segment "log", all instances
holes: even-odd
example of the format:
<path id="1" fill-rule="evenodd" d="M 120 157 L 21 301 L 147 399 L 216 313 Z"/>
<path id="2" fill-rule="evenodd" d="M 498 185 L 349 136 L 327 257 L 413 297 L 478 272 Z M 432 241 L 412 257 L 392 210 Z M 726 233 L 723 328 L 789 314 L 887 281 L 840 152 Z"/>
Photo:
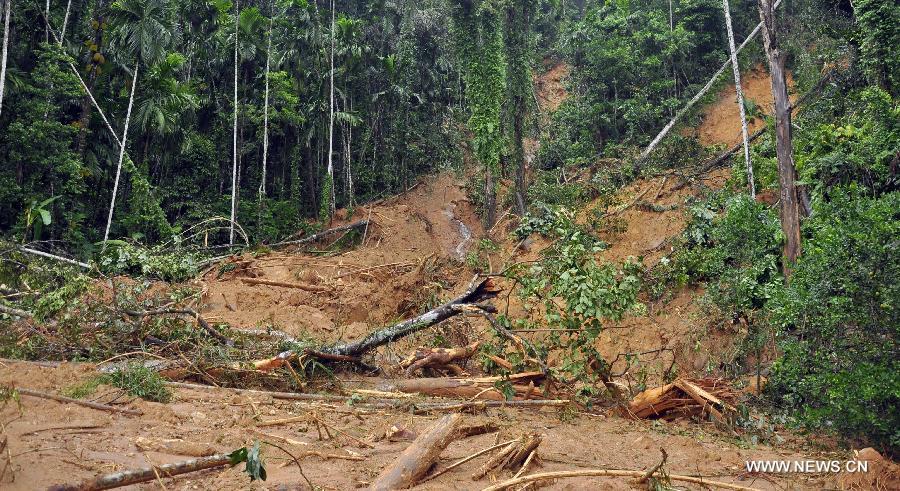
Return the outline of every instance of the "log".
<path id="1" fill-rule="evenodd" d="M 309 236 L 298 240 L 288 240 L 272 244 L 272 246 L 297 245 L 313 242 L 334 234 L 347 231 L 358 228 L 368 228 L 370 221 L 367 219 L 355 222 L 345 225 L 329 229 Z M 298 234 L 294 234 L 293 238 Z"/>
<path id="2" fill-rule="evenodd" d="M 33 317 L 33 314 L 29 312 L 0 304 L 0 313 L 6 314 L 24 319 L 29 319 Z"/>
<path id="3" fill-rule="evenodd" d="M 396 460 L 385 468 L 371 486 L 370 490 L 376 491 L 402 489 L 406 489 L 413 486 L 426 475 L 429 470 L 438 460 L 442 451 L 453 441 L 458 437 L 456 428 L 462 418 L 460 414 L 450 414 L 441 418 L 412 442 Z"/>
<path id="4" fill-rule="evenodd" d="M 426 368 L 444 368 L 456 361 L 468 359 L 476 353 L 482 342 L 478 341 L 467 346 L 447 349 L 445 348 L 418 348 L 415 353 L 401 363 L 400 367 L 406 369 L 406 375 L 410 376 L 418 370 Z"/>
<path id="5" fill-rule="evenodd" d="M 517 374 L 513 374 L 506 378 L 500 376 L 475 378 L 453 378 L 449 377 L 421 378 L 395 381 L 381 389 L 394 392 L 416 393 L 444 397 L 471 398 L 485 399 L 497 401 L 505 401 L 505 396 L 493 386 L 499 382 L 508 382 L 512 384 L 517 397 L 522 398 L 531 391 L 526 384 L 531 381 L 543 379 L 543 372 L 524 372 Z"/>
<path id="6" fill-rule="evenodd" d="M 163 465 L 140 468 L 126 471 L 107 474 L 90 479 L 78 484 L 66 484 L 51 486 L 48 491 L 91 491 L 111 489 L 151 481 L 158 479 L 202 470 L 231 465 L 231 457 L 227 454 L 218 454 L 210 456 Z"/>
<path id="7" fill-rule="evenodd" d="M 141 411 L 124 408 L 120 408 L 99 403 L 70 398 L 68 397 L 17 387 L 15 389 L 19 394 L 34 397 L 53 400 L 64 403 L 69 403 L 104 411 L 139 416 L 143 414 Z"/>
<path id="8" fill-rule="evenodd" d="M 646 472 L 640 471 L 605 469 L 588 469 L 583 470 L 547 472 L 528 475 L 512 479 L 487 487 L 482 491 L 501 491 L 512 487 L 537 481 L 575 477 L 634 477 L 641 478 Z M 709 487 L 717 487 L 740 491 L 758 491 L 758 489 L 691 476 L 667 474 L 669 480 L 687 482 Z"/>
<path id="9" fill-rule="evenodd" d="M 263 285 L 288 288 L 299 289 L 306 291 L 315 292 L 319 293 L 332 291 L 332 288 L 324 286 L 300 283 L 294 283 L 263 279 L 259 278 L 241 278 L 241 281 L 246 284 L 255 285 Z"/>
<path id="10" fill-rule="evenodd" d="M 479 280 L 477 275 L 465 292 L 450 301 L 423 314 L 390 327 L 375 331 L 363 338 L 354 342 L 337 344 L 318 350 L 323 353 L 353 356 L 357 357 L 378 347 L 392 342 L 436 324 L 459 313 L 454 306 L 463 304 L 474 303 L 487 299 L 495 297 L 499 291 L 488 277 Z"/>
<path id="11" fill-rule="evenodd" d="M 492 400 L 469 401 L 450 403 L 432 403 L 416 404 L 413 409 L 414 414 L 421 414 L 436 411 L 472 411 L 480 409 L 499 407 L 521 408 L 532 407 L 561 407 L 570 404 L 571 401 L 555 399 L 535 399 L 531 400 L 500 401 Z"/>

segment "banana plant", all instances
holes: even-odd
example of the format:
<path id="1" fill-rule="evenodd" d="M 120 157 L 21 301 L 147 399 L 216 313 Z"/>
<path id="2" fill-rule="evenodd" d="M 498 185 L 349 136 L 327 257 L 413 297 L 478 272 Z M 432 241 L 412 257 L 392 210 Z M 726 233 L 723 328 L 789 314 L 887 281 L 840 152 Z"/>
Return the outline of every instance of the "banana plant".
<path id="1" fill-rule="evenodd" d="M 32 236 L 34 240 L 39 240 L 41 236 L 44 227 L 52 224 L 52 216 L 48 207 L 60 196 L 54 196 L 40 202 L 36 200 L 32 200 L 25 212 L 25 232 L 23 235 L 23 243 L 27 243 L 28 231 L 33 229 L 33 234 Z"/>

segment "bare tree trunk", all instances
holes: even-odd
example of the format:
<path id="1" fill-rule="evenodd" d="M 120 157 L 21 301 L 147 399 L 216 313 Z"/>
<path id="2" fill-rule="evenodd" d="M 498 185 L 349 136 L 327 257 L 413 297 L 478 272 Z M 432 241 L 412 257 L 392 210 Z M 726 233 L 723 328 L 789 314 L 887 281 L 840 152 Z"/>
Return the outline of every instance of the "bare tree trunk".
<path id="1" fill-rule="evenodd" d="M 348 207 L 353 207 L 354 201 L 352 166 L 352 158 L 351 154 L 352 142 L 352 122 L 348 118 L 347 125 L 347 129 L 346 148 L 345 153 L 346 157 L 347 189 Z M 349 101 L 348 112 L 352 114 L 352 96 Z"/>
<path id="2" fill-rule="evenodd" d="M 238 162 L 238 147 L 237 143 L 238 135 L 238 46 L 239 20 L 239 10 L 238 1 L 235 1 L 235 29 L 234 62 L 233 115 L 233 156 L 232 187 L 230 225 L 229 238 L 229 245 L 233 245 L 234 233 L 234 226 L 236 215 L 237 182 Z"/>
<path id="3" fill-rule="evenodd" d="M 330 61 L 330 70 L 329 74 L 330 84 L 329 109 L 330 109 L 329 132 L 329 138 L 327 162 L 327 173 L 330 183 L 330 189 L 322 191 L 330 193 L 329 206 L 329 216 L 333 215 L 335 208 L 335 188 L 333 166 L 333 150 L 334 116 L 334 71 L 335 27 L 335 7 L 334 0 L 331 1 L 331 38 Z"/>
<path id="4" fill-rule="evenodd" d="M 764 25 L 763 34 L 764 44 L 770 68 L 771 83 L 775 106 L 775 123 L 776 149 L 780 187 L 780 215 L 783 233 L 785 237 L 783 270 L 786 280 L 790 280 L 791 270 L 794 263 L 801 253 L 801 242 L 799 216 L 798 195 L 795 182 L 796 176 L 792 151 L 791 118 L 791 108 L 784 70 L 784 57 L 778 46 L 777 29 L 772 0 L 759 0 L 760 17 Z"/>
<path id="5" fill-rule="evenodd" d="M 68 0 L 65 14 L 63 22 L 61 29 L 59 44 L 61 47 L 65 38 L 67 27 L 71 6 L 71 0 Z"/>
<path id="6" fill-rule="evenodd" d="M 105 249 L 107 243 L 116 201 L 116 198 L 126 146 L 130 119 L 138 77 L 139 61 L 136 60 L 133 80 L 127 108 L 126 117 L 120 146 L 120 150 L 118 162 L 107 222 L 104 234 L 102 250 Z"/>
<path id="7" fill-rule="evenodd" d="M 2 105 L 5 85 L 6 71 L 8 54 L 9 29 L 11 14 L 11 0 L 6 0 L 4 10 L 5 15 L 4 20 L 3 46 L 2 49 L 2 60 L 0 60 L 0 112 L 2 112 Z"/>
<path id="8" fill-rule="evenodd" d="M 269 96 L 269 82 L 270 60 L 272 29 L 274 19 L 274 15 L 270 20 L 266 57 L 265 82 L 264 120 L 263 149 L 261 179 L 259 190 L 259 200 L 262 201 L 265 196 L 267 163 L 268 147 L 268 118 Z"/>
<path id="9" fill-rule="evenodd" d="M 729 5 L 727 0 L 722 0 L 730 52 L 731 63 L 733 71 L 737 101 L 741 121 L 743 148 L 747 170 L 747 175 L 751 198 L 755 198 L 755 187 L 752 164 L 750 157 L 748 137 L 748 129 L 745 111 L 743 93 L 741 83 L 739 66 L 736 52 Z"/>

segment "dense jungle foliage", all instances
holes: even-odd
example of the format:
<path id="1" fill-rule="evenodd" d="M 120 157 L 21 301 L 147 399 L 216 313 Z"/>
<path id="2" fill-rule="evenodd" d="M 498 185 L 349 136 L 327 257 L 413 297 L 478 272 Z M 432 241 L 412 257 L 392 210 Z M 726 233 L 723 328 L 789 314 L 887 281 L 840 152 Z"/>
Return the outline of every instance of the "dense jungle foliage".
<path id="1" fill-rule="evenodd" d="M 784 240 L 777 208 L 748 196 L 743 155 L 735 154 L 729 185 L 688 204 L 689 226 L 660 263 L 644 269 L 632 263 L 600 265 L 592 256 L 605 245 L 572 217 L 590 200 L 607 198 L 636 177 L 702 164 L 723 149 L 704 148 L 689 132 L 674 132 L 644 161 L 637 154 L 729 58 L 720 0 L 541 0 L 316 1 L 312 0 L 85 0 L 46 3 L 11 0 L 3 51 L 5 81 L 0 76 L 0 231 L 10 252 L 20 243 L 93 261 L 103 273 L 126 273 L 180 281 L 197 273 L 202 247 L 227 244 L 232 206 L 238 227 L 236 241 L 246 247 L 275 242 L 299 231 L 324 227 L 337 209 L 355 207 L 410 187 L 418 175 L 446 168 L 475 169 L 468 189 L 490 225 L 508 207 L 521 216 L 517 235 L 543 234 L 554 241 L 543 262 L 508 272 L 524 287 L 526 300 L 545 304 L 552 325 L 585 332 L 558 344 L 571 352 L 563 370 L 589 396 L 598 392 L 583 367 L 598 360 L 595 344 L 602 319 L 618 319 L 635 308 L 641 296 L 661 297 L 684 285 L 704 285 L 714 329 L 731 329 L 741 337 L 741 349 L 710 372 L 768 374 L 767 403 L 813 429 L 826 429 L 888 449 L 900 449 L 900 7 L 894 0 L 790 0 L 778 9 L 780 38 L 798 94 L 811 93 L 793 120 L 793 155 L 800 184 L 810 196 L 809 215 L 802 219 L 802 254 L 796 264 L 785 265 L 781 249 Z M 52 292 L 20 303 L 43 321 L 57 316 L 87 284 L 88 276 L 62 271 L 62 266 L 24 273 L 6 251 L 0 262 L 0 282 L 29 281 Z M 553 115 L 540 114 L 530 77 L 559 60 L 569 65 L 568 97 Z M 765 119 L 770 128 L 752 148 L 757 191 L 779 193 L 774 122 L 746 102 L 748 113 Z M 743 40 L 760 21 L 756 1 L 740 0 L 730 4 L 736 39 Z M 767 63 L 761 40 L 755 40 L 738 57 L 743 68 Z M 526 176 L 524 139 L 542 140 Z M 193 226 L 219 216 L 218 231 L 198 237 Z M 72 345 L 79 343 L 74 319 L 59 314 L 61 326 L 72 321 Z M 693 109 L 680 124 L 689 129 L 700 115 Z M 99 254 L 110 215 L 109 248 Z M 613 226 L 600 213 L 593 228 Z M 716 84 L 729 84 L 728 69 Z M 81 352 L 86 359 L 110 354 Z"/>

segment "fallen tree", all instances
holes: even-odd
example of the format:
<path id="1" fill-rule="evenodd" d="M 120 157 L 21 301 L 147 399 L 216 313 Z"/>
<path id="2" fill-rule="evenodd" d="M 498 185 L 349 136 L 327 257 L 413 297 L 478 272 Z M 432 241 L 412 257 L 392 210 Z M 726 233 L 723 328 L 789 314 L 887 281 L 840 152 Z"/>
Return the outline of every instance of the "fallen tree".
<path id="1" fill-rule="evenodd" d="M 354 342 L 335 345 L 321 349 L 322 353 L 353 356 L 359 356 L 374 349 L 402 338 L 443 321 L 460 313 L 454 306 L 464 304 L 472 304 L 495 297 L 500 290 L 493 284 L 490 278 L 479 279 L 477 275 L 466 290 L 460 295 L 446 303 L 418 316 L 400 323 L 388 328 L 374 331 L 362 339 Z"/>
<path id="2" fill-rule="evenodd" d="M 491 377 L 461 378 L 440 377 L 434 378 L 419 378 L 395 381 L 382 387 L 382 390 L 397 392 L 412 393 L 451 398 L 481 399 L 499 401 L 506 401 L 506 394 L 497 388 L 497 384 L 508 383 L 513 395 L 512 400 L 519 401 L 537 397 L 541 394 L 537 386 L 545 376 L 542 372 L 535 371 L 509 375 L 508 377 L 495 376 Z"/>
<path id="3" fill-rule="evenodd" d="M 259 370 L 269 370 L 283 366 L 303 355 L 333 361 L 342 361 L 355 362 L 362 355 L 382 346 L 434 325 L 460 313 L 459 305 L 472 304 L 495 297 L 500 290 L 487 278 L 480 279 L 476 276 L 465 291 L 453 299 L 425 313 L 392 326 L 374 331 L 360 340 L 347 343 L 341 343 L 317 349 L 307 349 L 300 352 L 293 350 L 281 352 L 273 358 L 251 362 Z"/>
<path id="4" fill-rule="evenodd" d="M 315 242 L 329 236 L 342 232 L 347 232 L 354 229 L 364 228 L 368 228 L 370 221 L 368 220 L 361 220 L 349 224 L 329 229 L 298 240 L 289 240 L 298 235 L 296 234 L 288 240 L 272 244 L 272 246 L 298 245 Z"/>

